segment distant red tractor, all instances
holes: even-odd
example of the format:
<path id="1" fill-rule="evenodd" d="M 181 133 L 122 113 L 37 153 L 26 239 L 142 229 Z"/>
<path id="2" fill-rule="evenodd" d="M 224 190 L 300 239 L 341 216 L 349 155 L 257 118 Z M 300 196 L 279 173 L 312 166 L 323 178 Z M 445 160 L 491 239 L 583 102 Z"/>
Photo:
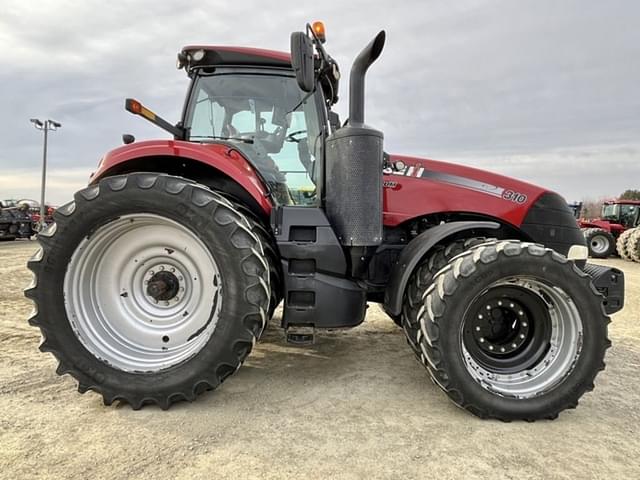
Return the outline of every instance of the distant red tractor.
<path id="1" fill-rule="evenodd" d="M 627 230 L 632 229 L 639 226 L 640 220 L 640 201 L 634 200 L 611 200 L 603 203 L 602 208 L 601 217 L 593 220 L 580 219 L 578 223 L 582 229 L 589 251 L 589 255 L 594 258 L 606 258 L 615 253 L 617 249 L 616 244 L 621 234 Z M 619 256 L 622 253 L 618 251 Z"/>
<path id="2" fill-rule="evenodd" d="M 58 373 L 73 375 L 80 391 L 95 390 L 107 404 L 122 400 L 137 409 L 150 402 L 164 408 L 215 388 L 237 371 L 261 336 L 278 303 L 283 302 L 281 325 L 289 342 L 312 342 L 315 329 L 355 327 L 364 320 L 368 302 L 378 303 L 403 330 L 410 348 L 435 383 L 459 406 L 481 417 L 505 420 L 555 418 L 563 409 L 574 408 L 604 366 L 609 316 L 624 307 L 624 275 L 619 269 L 588 264 L 585 240 L 563 197 L 549 190 L 497 174 L 449 163 L 385 153 L 382 133 L 364 123 L 365 73 L 382 52 L 386 34 L 382 31 L 360 53 L 351 67 L 349 118 L 343 123 L 332 109 L 338 99 L 339 67 L 324 49 L 324 26 L 316 24 L 291 35 L 291 53 L 227 46 L 188 46 L 178 54 L 178 68 L 184 68 L 191 81 L 180 122 L 169 123 L 134 99 L 126 100 L 126 109 L 171 133 L 174 138 L 137 142 L 127 134 L 124 145 L 104 155 L 88 186 L 54 213 L 54 223 L 37 237 L 42 247 L 28 264 L 36 278 L 25 293 L 37 306 L 29 322 L 43 331 L 41 350 L 53 353 L 59 362 Z"/>

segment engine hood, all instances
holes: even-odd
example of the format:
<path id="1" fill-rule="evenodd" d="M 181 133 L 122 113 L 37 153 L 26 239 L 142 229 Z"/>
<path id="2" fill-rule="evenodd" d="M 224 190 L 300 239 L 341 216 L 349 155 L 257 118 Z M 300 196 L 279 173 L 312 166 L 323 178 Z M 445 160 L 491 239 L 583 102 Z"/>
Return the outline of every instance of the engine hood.
<path id="1" fill-rule="evenodd" d="M 457 164 L 421 158 L 398 155 L 390 155 L 387 163 L 391 166 L 384 170 L 384 224 L 391 227 L 413 218 L 435 213 L 457 212 L 483 215 L 496 218 L 516 226 L 521 224 L 531 206 L 548 190 L 526 182 L 491 172 Z"/>

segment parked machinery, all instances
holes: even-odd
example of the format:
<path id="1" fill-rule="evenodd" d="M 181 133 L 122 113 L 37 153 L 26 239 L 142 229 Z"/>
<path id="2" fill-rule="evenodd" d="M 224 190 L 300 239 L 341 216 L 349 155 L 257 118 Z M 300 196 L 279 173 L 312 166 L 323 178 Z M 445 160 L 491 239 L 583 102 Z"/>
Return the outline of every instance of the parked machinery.
<path id="1" fill-rule="evenodd" d="M 583 231 L 589 250 L 589 255 L 594 258 L 606 258 L 617 252 L 620 256 L 624 257 L 624 241 L 617 246 L 617 241 L 624 232 L 638 226 L 640 221 L 640 201 L 632 200 L 612 200 L 603 203 L 601 217 L 596 219 L 590 220 L 580 219 L 579 224 Z"/>
<path id="2" fill-rule="evenodd" d="M 4 200 L 0 202 L 0 240 L 13 240 L 19 238 L 29 238 L 34 234 L 33 223 L 29 210 L 29 206 L 25 203 L 12 200 Z"/>

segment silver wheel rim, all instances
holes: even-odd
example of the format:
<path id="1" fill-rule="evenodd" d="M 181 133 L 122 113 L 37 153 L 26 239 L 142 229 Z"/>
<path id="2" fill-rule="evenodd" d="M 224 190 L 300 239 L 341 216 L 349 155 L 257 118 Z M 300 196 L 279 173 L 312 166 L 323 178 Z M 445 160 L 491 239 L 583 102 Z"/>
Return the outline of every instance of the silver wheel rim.
<path id="1" fill-rule="evenodd" d="M 68 265 L 64 282 L 65 307 L 71 325 L 80 342 L 96 357 L 114 367 L 129 372 L 153 372 L 174 366 L 196 355 L 209 340 L 218 322 L 222 300 L 220 271 L 212 255 L 204 244 L 191 230 L 172 220 L 154 214 L 133 214 L 123 216 L 104 225 L 80 242 Z M 150 295 L 149 284 L 166 277 L 171 288 L 160 295 L 154 289 Z"/>
<path id="2" fill-rule="evenodd" d="M 609 242 L 607 238 L 601 235 L 597 235 L 592 237 L 590 243 L 591 249 L 594 253 L 601 254 L 606 252 L 609 248 Z"/>
<path id="3" fill-rule="evenodd" d="M 549 391 L 561 383 L 572 371 L 581 352 L 583 330 L 581 317 L 573 300 L 561 289 L 536 279 L 521 277 L 514 277 L 491 284 L 478 298 L 492 288 L 500 286 L 515 286 L 520 287 L 540 297 L 547 307 L 551 324 L 551 334 L 548 348 L 545 355 L 533 365 L 521 371 L 505 374 L 492 371 L 480 365 L 473 357 L 462 340 L 462 354 L 466 369 L 476 382 L 485 389 L 503 396 L 524 399 L 534 397 Z"/>

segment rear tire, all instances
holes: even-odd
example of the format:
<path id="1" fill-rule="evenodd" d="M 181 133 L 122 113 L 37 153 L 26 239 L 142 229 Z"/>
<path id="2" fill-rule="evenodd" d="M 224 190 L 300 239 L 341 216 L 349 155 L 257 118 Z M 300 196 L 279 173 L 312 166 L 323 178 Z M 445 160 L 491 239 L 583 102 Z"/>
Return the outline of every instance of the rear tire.
<path id="1" fill-rule="evenodd" d="M 276 309 L 282 300 L 283 292 L 283 277 L 281 259 L 275 239 L 271 232 L 265 228 L 261 222 L 247 209 L 241 206 L 236 205 L 237 209 L 246 216 L 252 231 L 261 241 L 269 267 L 270 275 L 271 297 L 268 312 L 268 319 L 271 320 Z"/>
<path id="2" fill-rule="evenodd" d="M 415 355 L 420 358 L 421 351 L 418 343 L 421 335 L 418 317 L 418 312 L 423 305 L 424 295 L 437 272 L 447 265 L 451 259 L 474 246 L 486 242 L 486 238 L 480 237 L 456 240 L 446 245 L 437 245 L 416 268 L 410 278 L 405 291 L 402 310 L 400 319 L 407 341 Z"/>
<path id="3" fill-rule="evenodd" d="M 595 258 L 608 258 L 613 253 L 615 246 L 615 240 L 612 234 L 604 229 L 596 228 L 587 228 L 583 232 L 588 248 L 590 257 Z"/>
<path id="4" fill-rule="evenodd" d="M 635 229 L 628 229 L 621 233 L 618 238 L 616 244 L 616 249 L 619 256 L 624 260 L 631 260 L 629 253 L 628 247 L 628 243 L 631 235 L 634 233 Z"/>
<path id="5" fill-rule="evenodd" d="M 628 255 L 630 260 L 640 263 L 640 228 L 634 228 L 627 241 L 627 249 Z"/>
<path id="6" fill-rule="evenodd" d="M 264 329 L 270 297 L 269 271 L 260 239 L 252 233 L 251 225 L 232 203 L 207 188 L 185 179 L 161 174 L 136 173 L 108 178 L 75 194 L 75 200 L 57 210 L 54 223 L 37 237 L 42 247 L 27 264 L 34 274 L 34 283 L 24 293 L 36 306 L 29 323 L 40 328 L 43 338 L 40 351 L 53 353 L 59 362 L 57 374 L 71 374 L 79 383 L 78 392 L 93 390 L 101 394 L 106 405 L 120 399 L 136 409 L 150 402 L 165 409 L 178 400 L 194 400 L 198 394 L 216 387 L 239 368 Z"/>
<path id="7" fill-rule="evenodd" d="M 576 407 L 579 399 L 585 392 L 592 390 L 595 377 L 605 366 L 603 359 L 610 342 L 607 338 L 608 317 L 604 313 L 602 296 L 592 285 L 590 277 L 561 255 L 540 245 L 510 241 L 498 241 L 477 246 L 457 257 L 435 276 L 419 314 L 422 335 L 418 340 L 422 353 L 421 358 L 435 383 L 459 406 L 482 418 L 495 418 L 503 421 L 553 419 L 564 409 Z"/>

